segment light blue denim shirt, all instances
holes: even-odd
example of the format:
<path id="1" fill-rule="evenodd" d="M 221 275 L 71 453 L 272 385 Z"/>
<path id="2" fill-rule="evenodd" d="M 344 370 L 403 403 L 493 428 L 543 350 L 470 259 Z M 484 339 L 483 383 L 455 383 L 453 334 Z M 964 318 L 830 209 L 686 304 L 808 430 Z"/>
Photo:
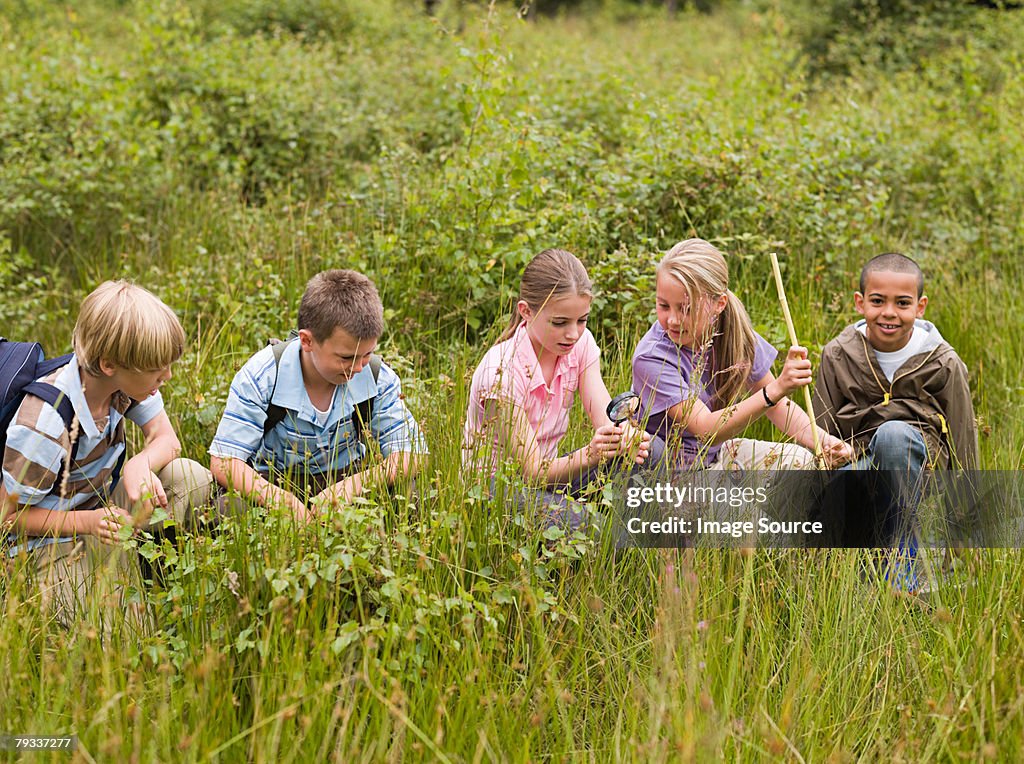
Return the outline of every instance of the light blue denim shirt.
<path id="1" fill-rule="evenodd" d="M 209 452 L 212 456 L 240 459 L 262 472 L 298 469 L 314 473 L 343 471 L 366 455 L 366 447 L 359 439 L 353 418 L 356 404 L 375 397 L 370 429 L 384 457 L 394 452 L 427 453 L 427 447 L 415 420 L 404 403 L 399 377 L 385 364 L 381 364 L 378 381 L 374 381 L 369 364 L 345 384 L 337 387 L 325 420 L 320 424 L 303 382 L 300 360 L 300 342 L 292 341 L 284 351 L 276 375 L 273 348 L 268 346 L 255 354 L 237 373 L 231 385 L 225 410 Z M 264 438 L 263 429 L 270 401 L 286 410 L 285 417 Z"/>

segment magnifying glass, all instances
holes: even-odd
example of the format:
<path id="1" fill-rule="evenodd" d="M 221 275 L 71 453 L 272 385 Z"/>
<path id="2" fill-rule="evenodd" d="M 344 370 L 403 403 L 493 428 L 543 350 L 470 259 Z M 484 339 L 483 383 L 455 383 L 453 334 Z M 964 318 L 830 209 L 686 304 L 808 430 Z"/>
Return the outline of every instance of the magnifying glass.
<path id="1" fill-rule="evenodd" d="M 609 418 L 616 426 L 631 418 L 638 412 L 640 405 L 640 399 L 638 395 L 631 391 L 627 391 L 614 397 L 607 406 L 606 411 Z"/>

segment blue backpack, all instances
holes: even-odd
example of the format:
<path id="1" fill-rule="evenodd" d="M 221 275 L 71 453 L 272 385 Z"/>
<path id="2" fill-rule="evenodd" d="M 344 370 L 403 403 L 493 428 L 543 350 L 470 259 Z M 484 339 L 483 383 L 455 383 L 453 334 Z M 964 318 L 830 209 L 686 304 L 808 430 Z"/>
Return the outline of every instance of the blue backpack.
<path id="1" fill-rule="evenodd" d="M 71 438 L 71 460 L 77 460 L 79 441 L 74 423 L 75 413 L 69 398 L 57 387 L 38 380 L 70 362 L 73 354 L 67 354 L 46 360 L 41 344 L 33 342 L 14 342 L 0 336 L 0 455 L 6 446 L 7 431 L 25 395 L 29 394 L 37 397 L 48 403 L 58 412 Z M 111 492 L 118 483 L 126 452 L 126 447 L 120 455 L 112 473 Z M 68 462 L 62 459 L 54 485 L 61 485 Z"/>

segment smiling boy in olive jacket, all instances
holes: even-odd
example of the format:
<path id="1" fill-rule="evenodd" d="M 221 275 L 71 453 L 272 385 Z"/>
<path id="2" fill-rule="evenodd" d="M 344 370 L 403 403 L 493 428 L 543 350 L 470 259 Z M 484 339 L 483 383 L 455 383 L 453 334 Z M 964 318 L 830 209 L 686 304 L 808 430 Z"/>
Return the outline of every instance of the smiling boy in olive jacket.
<path id="1" fill-rule="evenodd" d="M 917 264 L 905 255 L 890 253 L 873 258 L 863 267 L 854 306 L 864 319 L 848 327 L 823 348 L 814 395 L 814 410 L 818 424 L 832 434 L 853 443 L 860 457 L 843 469 L 877 470 L 875 510 L 881 512 L 883 532 L 913 557 L 917 548 L 911 532 L 925 469 L 978 469 L 977 431 L 965 364 L 932 323 L 922 319 L 928 300 L 923 291 L 923 274 Z M 914 578 L 896 582 L 902 588 L 917 589 Z"/>

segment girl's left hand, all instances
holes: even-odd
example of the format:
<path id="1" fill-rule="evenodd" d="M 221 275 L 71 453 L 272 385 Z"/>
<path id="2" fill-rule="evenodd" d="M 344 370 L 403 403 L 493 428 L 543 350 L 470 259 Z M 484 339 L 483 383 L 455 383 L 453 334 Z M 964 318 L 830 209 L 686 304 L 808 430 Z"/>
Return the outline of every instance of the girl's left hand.
<path id="1" fill-rule="evenodd" d="M 353 476 L 345 479 L 328 487 L 316 495 L 310 500 L 310 504 L 317 511 L 313 514 L 325 513 L 328 509 L 350 504 L 359 492 Z"/>
<path id="2" fill-rule="evenodd" d="M 822 455 L 826 466 L 831 469 L 839 467 L 851 461 L 854 456 L 854 451 L 851 445 L 841 440 L 830 434 L 822 433 L 821 443 Z"/>

